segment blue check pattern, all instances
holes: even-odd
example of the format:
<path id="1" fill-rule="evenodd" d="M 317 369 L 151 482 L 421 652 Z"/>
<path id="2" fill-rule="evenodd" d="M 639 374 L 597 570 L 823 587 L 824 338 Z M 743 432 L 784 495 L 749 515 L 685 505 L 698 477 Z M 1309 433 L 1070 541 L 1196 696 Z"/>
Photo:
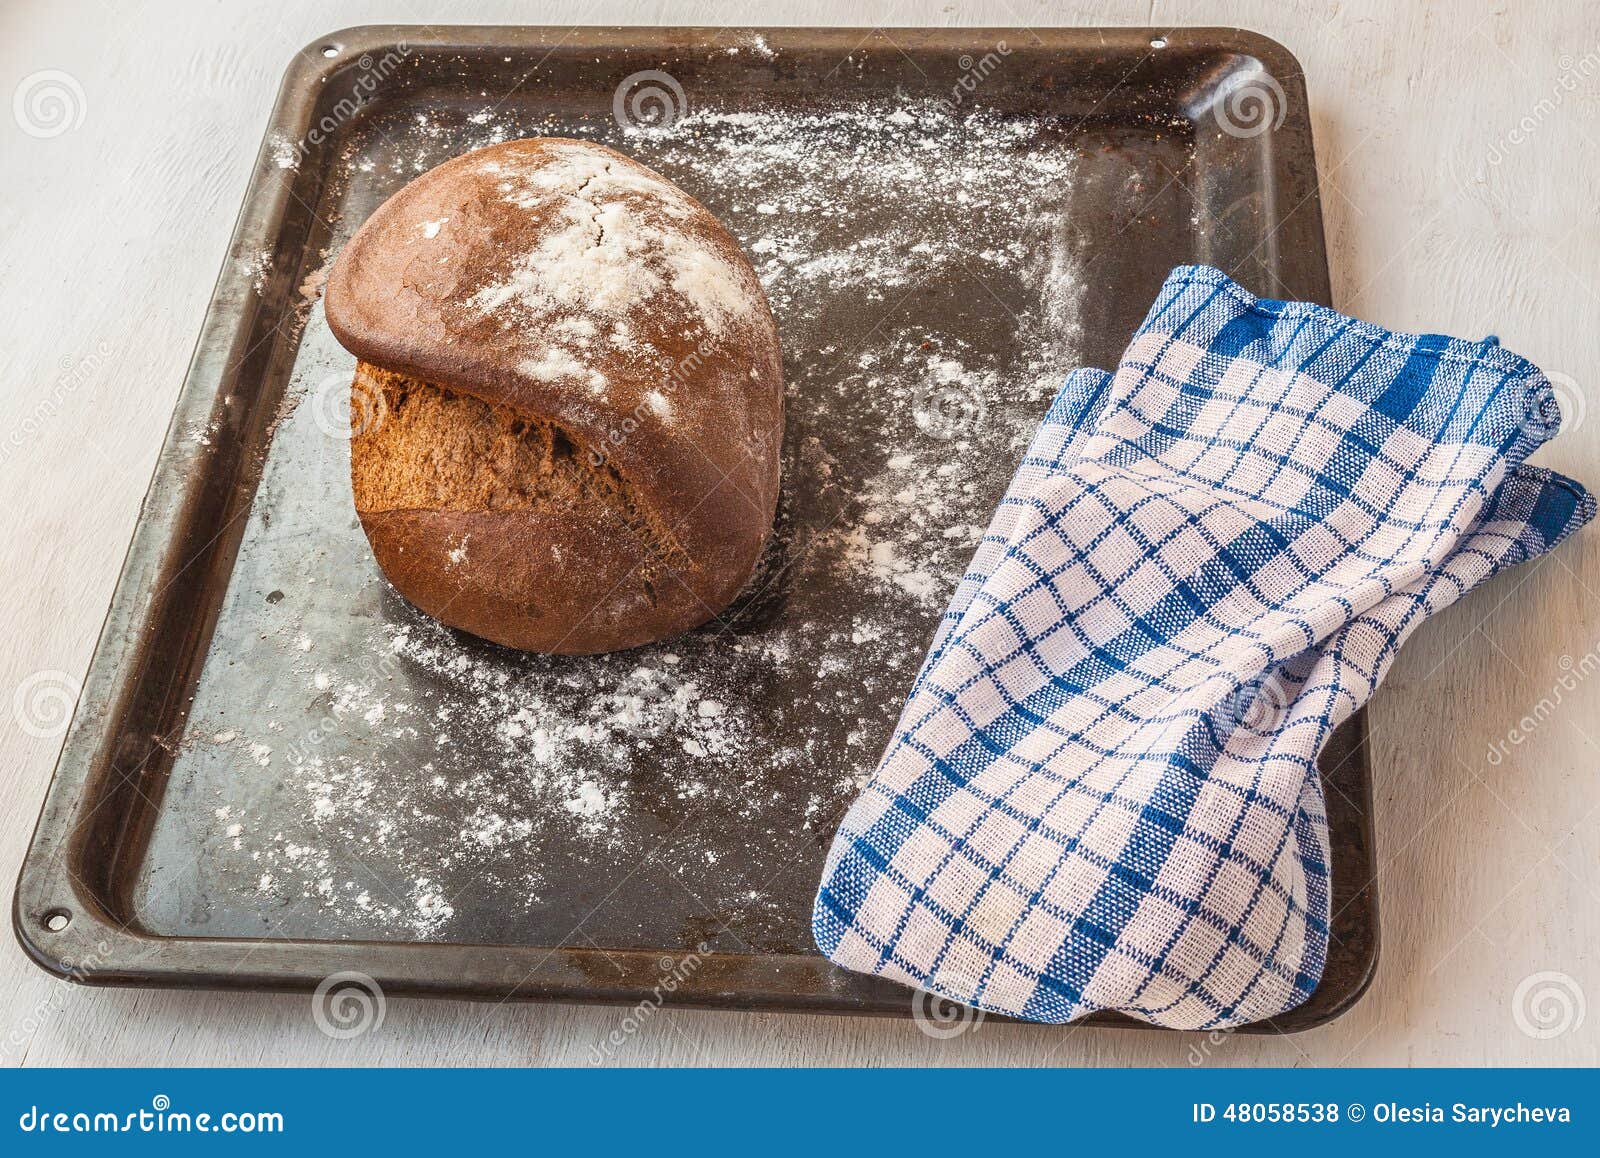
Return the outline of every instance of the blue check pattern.
<path id="1" fill-rule="evenodd" d="M 1578 483 L 1523 462 L 1559 425 L 1559 410 L 1545 375 L 1495 342 L 1392 333 L 1311 304 L 1258 300 L 1214 268 L 1175 269 L 1114 372 L 1075 371 L 1052 405 L 952 600 L 878 769 L 842 822 L 826 863 L 812 922 L 818 947 L 835 963 L 1023 1019 L 1061 1023 L 1103 1009 L 1181 1030 L 1227 1027 L 1275 1016 L 1307 1000 L 1323 973 L 1331 921 L 1329 833 L 1316 757 L 1332 730 L 1371 697 L 1400 644 L 1418 624 L 1500 570 L 1545 552 L 1594 515 L 1594 502 Z"/>

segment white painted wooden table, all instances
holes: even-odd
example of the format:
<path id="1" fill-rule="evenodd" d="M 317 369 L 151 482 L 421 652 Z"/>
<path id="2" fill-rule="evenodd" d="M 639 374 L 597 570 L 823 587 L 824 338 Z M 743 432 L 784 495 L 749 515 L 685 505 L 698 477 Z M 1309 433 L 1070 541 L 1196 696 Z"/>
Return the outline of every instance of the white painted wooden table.
<path id="1" fill-rule="evenodd" d="M 1600 533 L 1591 528 L 1550 558 L 1500 579 L 1418 633 L 1372 707 L 1384 950 L 1376 981 L 1363 1003 L 1333 1025 L 1285 1040 L 985 1024 L 952 1040 L 931 1040 L 906 1021 L 662 1011 L 615 1053 L 626 1064 L 1594 1064 L 1600 1061 L 1600 1008 L 1580 1021 L 1584 993 L 1600 1002 L 1600 678 L 1589 679 L 1600 643 Z M 66 70 L 82 86 L 81 121 L 51 140 L 34 138 L 0 115 L 0 479 L 0 581 L 13 596 L 0 606 L 0 694 L 42 671 L 78 678 L 86 669 L 285 63 L 293 52 L 337 26 L 441 19 L 425 2 L 168 3 L 159 17 L 95 1 L 9 4 L 0 20 L 0 90 L 44 69 Z M 947 5 L 810 0 L 805 3 L 452 3 L 452 22 L 1095 25 L 1243 24 L 1281 40 L 1305 65 L 1311 92 L 1337 304 L 1393 327 L 1491 333 L 1563 378 L 1570 428 L 1540 461 L 1600 485 L 1600 413 L 1600 329 L 1600 7 L 1547 0 L 1513 5 L 1396 0 L 1065 3 L 1006 0 Z M 391 1000 L 380 1030 L 347 1042 L 322 1035 L 303 996 L 104 991 L 66 987 L 33 968 L 9 937 L 0 946 L 0 1058 L 7 1064 L 585 1064 L 625 1011 L 588 1007 Z M 18 728 L 7 703 L 0 710 L 0 868 L 10 889 L 61 741 Z"/>

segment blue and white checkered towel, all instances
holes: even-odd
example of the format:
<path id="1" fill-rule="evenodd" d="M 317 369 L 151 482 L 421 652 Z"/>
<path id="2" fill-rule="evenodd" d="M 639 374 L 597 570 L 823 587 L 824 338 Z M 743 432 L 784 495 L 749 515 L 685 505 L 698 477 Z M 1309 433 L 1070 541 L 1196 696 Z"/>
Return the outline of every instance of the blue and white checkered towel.
<path id="1" fill-rule="evenodd" d="M 1114 374 L 1074 372 L 1053 404 L 951 604 L 875 776 L 844 818 L 828 858 L 814 912 L 815 941 L 832 961 L 993 1011 L 1054 1023 L 1109 1008 L 1164 1027 L 1227 1027 L 1277 1015 L 1305 1001 L 1321 978 L 1330 926 L 1329 837 L 1316 756 L 1333 729 L 1369 699 L 1401 643 L 1418 624 L 1497 571 L 1545 552 L 1595 513 L 1581 485 L 1522 461 L 1557 428 L 1560 412 L 1541 371 L 1495 343 L 1392 333 L 1311 304 L 1258 300 L 1215 269 L 1185 266 L 1173 271 Z"/>

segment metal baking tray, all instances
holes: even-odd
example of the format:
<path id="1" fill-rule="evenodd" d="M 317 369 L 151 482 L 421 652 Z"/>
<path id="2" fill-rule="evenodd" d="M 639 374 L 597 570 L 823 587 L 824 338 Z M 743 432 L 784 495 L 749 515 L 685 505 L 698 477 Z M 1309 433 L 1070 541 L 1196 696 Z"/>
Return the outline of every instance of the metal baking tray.
<path id="1" fill-rule="evenodd" d="M 351 28 L 310 45 L 290 66 L 15 896 L 19 940 L 42 967 L 89 984 L 310 989 L 337 972 L 361 972 L 392 994 L 631 1003 L 656 999 L 719 1008 L 910 1014 L 913 996 L 898 985 L 833 969 L 811 946 L 809 908 L 833 827 L 882 750 L 941 610 L 1050 395 L 1072 365 L 1112 366 L 1171 265 L 1208 261 L 1264 295 L 1330 301 L 1307 99 L 1299 65 L 1282 46 L 1245 31 L 416 28 Z M 782 333 L 789 398 L 783 498 L 772 548 L 740 602 L 696 633 L 639 651 L 585 659 L 518 655 L 432 624 L 397 597 L 376 572 L 350 506 L 346 401 L 352 361 L 328 336 L 317 295 L 331 256 L 373 208 L 412 177 L 449 157 L 501 138 L 583 136 L 623 149 L 681 184 L 729 225 L 759 268 Z M 1368 753 L 1359 715 L 1322 756 L 1333 835 L 1333 939 L 1325 977 L 1310 1003 L 1258 1030 L 1296 1031 L 1337 1016 L 1370 980 L 1377 946 Z"/>

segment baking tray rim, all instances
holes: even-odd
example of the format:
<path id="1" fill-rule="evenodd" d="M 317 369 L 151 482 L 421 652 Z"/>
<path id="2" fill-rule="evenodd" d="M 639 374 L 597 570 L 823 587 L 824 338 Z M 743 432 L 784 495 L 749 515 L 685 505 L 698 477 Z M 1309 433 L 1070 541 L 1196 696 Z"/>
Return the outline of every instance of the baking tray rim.
<path id="1" fill-rule="evenodd" d="M 86 801 L 97 778 L 120 775 L 111 764 L 116 725 L 138 688 L 144 622 L 161 592 L 150 593 L 194 499 L 203 449 L 182 436 L 190 424 L 210 413 L 228 377 L 211 373 L 218 338 L 247 329 L 247 298 L 248 278 L 238 271 L 233 256 L 270 243 L 292 192 L 290 183 L 270 181 L 274 137 L 302 140 L 310 134 L 321 88 L 358 58 L 398 46 L 440 51 L 581 47 L 689 49 L 734 32 L 758 33 L 776 48 L 830 48 L 852 55 L 878 42 L 892 49 L 971 50 L 1009 38 L 1032 38 L 1034 48 L 1082 47 L 1089 35 L 1107 52 L 1169 49 L 1205 49 L 1253 57 L 1307 111 L 1280 128 L 1301 134 L 1305 156 L 1314 156 L 1302 67 L 1285 46 L 1261 33 L 1237 28 L 890 28 L 703 26 L 438 26 L 370 24 L 347 27 L 313 39 L 294 56 L 285 72 L 207 310 L 19 876 L 13 900 L 13 930 L 28 959 L 58 978 L 85 985 L 307 991 L 356 962 L 372 966 L 369 976 L 387 993 L 489 1001 L 544 1000 L 627 1005 L 660 996 L 659 972 L 673 954 L 661 951 L 430 942 L 164 937 L 121 925 L 72 869 L 82 845 Z M 881 978 L 841 973 L 817 955 L 710 956 L 755 965 L 700 970 L 669 997 L 684 1007 L 856 1014 L 909 1013 L 912 991 Z M 1362 999 L 1375 974 L 1379 948 L 1377 897 L 1370 881 L 1363 885 L 1373 922 L 1355 981 L 1341 998 L 1317 1014 L 1280 1026 L 1272 1019 L 1241 1027 L 1240 1032 L 1295 1033 L 1330 1022 Z M 625 974 L 617 984 L 597 985 L 588 969 L 566 978 L 535 975 L 554 957 L 567 964 L 602 955 Z M 838 982 L 805 992 L 773 988 L 776 981 L 822 973 Z M 1120 1015 L 1098 1014 L 1077 1023 L 1107 1028 L 1153 1028 Z M 1370 764 L 1359 819 L 1371 848 Z M 497 962 L 505 976 L 466 975 L 464 957 L 478 967 Z M 1318 189 L 1313 175 L 1308 209 L 1322 238 Z M 1352 752 L 1366 749 L 1365 716 L 1356 716 Z M 43 922 L 71 904 L 66 928 L 53 932 Z M 240 968 L 239 947 L 248 945 L 252 966 Z M 236 342 L 221 345 L 221 361 L 231 361 Z M 177 949 L 189 954 L 188 962 L 171 959 Z"/>

